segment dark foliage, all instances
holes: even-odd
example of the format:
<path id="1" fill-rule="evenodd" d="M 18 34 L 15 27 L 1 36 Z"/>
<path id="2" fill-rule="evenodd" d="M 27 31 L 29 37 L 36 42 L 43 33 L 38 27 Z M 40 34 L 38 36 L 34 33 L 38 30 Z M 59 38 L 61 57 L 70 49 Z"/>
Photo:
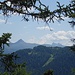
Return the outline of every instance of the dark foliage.
<path id="1" fill-rule="evenodd" d="M 27 70 L 32 72 L 32 75 L 43 75 L 45 71 L 46 72 L 48 70 L 52 69 L 53 70 L 53 74 L 56 75 L 60 75 L 58 74 L 63 75 L 72 75 L 72 73 L 71 69 L 75 67 L 75 53 L 72 51 L 71 51 L 70 47 L 62 47 L 64 48 L 58 47 L 52 47 L 40 46 L 36 46 L 38 47 L 34 47 L 33 49 L 25 49 L 14 52 L 19 55 L 18 56 L 21 58 L 17 59 L 16 63 L 21 63 L 26 62 Z"/>
<path id="2" fill-rule="evenodd" d="M 3 33 L 3 34 L 0 38 L 0 54 L 2 54 L 4 49 L 4 45 L 7 44 L 5 45 L 9 46 L 9 41 L 10 43 L 9 39 L 11 39 L 11 33 Z"/>
<path id="3" fill-rule="evenodd" d="M 63 5 L 65 4 L 61 5 L 58 1 L 57 4 L 58 9 L 57 9 L 53 11 L 50 10 L 49 7 L 44 4 L 42 4 L 40 0 L 15 0 L 17 1 L 13 0 L 3 0 L 5 1 L 0 1 L 0 11 L 4 16 L 8 16 L 13 14 L 16 13 L 20 15 L 20 14 L 24 15 L 22 16 L 24 20 L 29 21 L 29 17 L 31 16 L 34 20 L 38 19 L 36 20 L 41 19 L 47 23 L 52 21 L 53 23 L 54 21 L 54 19 L 57 18 L 57 20 L 65 20 L 61 17 L 66 17 L 74 19 L 70 22 L 68 22 L 72 24 L 72 26 L 75 25 L 74 21 L 75 15 L 75 0 L 71 0 L 71 2 L 67 5 Z M 31 11 L 33 12 L 29 11 L 32 10 L 32 8 L 36 11 Z"/>
<path id="4" fill-rule="evenodd" d="M 26 71 L 25 67 L 25 63 L 19 64 L 18 64 L 14 61 L 18 58 L 17 54 L 12 53 L 10 54 L 4 54 L 3 52 L 5 43 L 8 47 L 9 45 L 9 39 L 11 38 L 11 34 L 9 33 L 3 33 L 3 34 L 0 38 L 0 70 L 4 73 L 0 73 L 0 75 L 28 75 L 30 74 Z"/>
<path id="5" fill-rule="evenodd" d="M 43 74 L 45 75 L 53 75 L 53 71 L 52 70 L 48 70 L 48 71 Z"/>

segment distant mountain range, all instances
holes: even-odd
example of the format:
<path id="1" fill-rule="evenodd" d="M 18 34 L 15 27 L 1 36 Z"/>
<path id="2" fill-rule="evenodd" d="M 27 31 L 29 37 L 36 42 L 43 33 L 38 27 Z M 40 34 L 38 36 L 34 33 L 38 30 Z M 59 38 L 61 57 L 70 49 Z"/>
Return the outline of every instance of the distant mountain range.
<path id="1" fill-rule="evenodd" d="M 24 42 L 22 39 L 18 40 L 17 42 L 13 43 L 9 43 L 9 46 L 5 46 L 5 51 L 4 49 L 5 53 L 11 53 L 21 49 L 26 49 L 31 48 L 31 49 L 36 46 L 38 46 L 38 44 L 33 44 Z"/>
<path id="2" fill-rule="evenodd" d="M 4 49 L 5 53 L 11 53 L 21 49 L 30 49 L 28 48 L 32 49 L 36 46 L 40 45 L 39 44 L 31 43 L 27 43 L 25 42 L 21 39 L 19 40 L 18 41 L 14 43 L 10 43 L 8 48 L 8 46 L 5 46 L 5 51 Z M 49 47 L 57 47 L 55 46 L 60 47 L 64 47 L 64 46 L 58 43 L 52 43 L 52 45 L 48 44 L 43 44 L 44 46 Z"/>
<path id="3" fill-rule="evenodd" d="M 49 47 L 65 47 L 65 46 L 59 43 L 53 43 L 51 44 L 43 44 L 44 46 Z"/>

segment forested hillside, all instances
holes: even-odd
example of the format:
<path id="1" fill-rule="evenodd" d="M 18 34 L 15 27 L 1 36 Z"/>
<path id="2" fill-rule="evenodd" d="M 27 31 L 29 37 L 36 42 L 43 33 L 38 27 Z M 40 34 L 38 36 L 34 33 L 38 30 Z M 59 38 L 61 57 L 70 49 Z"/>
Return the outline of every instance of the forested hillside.
<path id="1" fill-rule="evenodd" d="M 71 51 L 69 47 L 63 47 L 65 48 L 57 47 L 48 47 L 40 45 L 40 46 L 35 47 L 32 49 L 25 49 L 14 52 L 19 55 L 18 56 L 21 58 L 17 58 L 19 59 L 15 62 L 20 63 L 26 62 L 27 70 L 32 72 L 32 75 L 41 75 L 46 71 L 50 69 L 52 69 L 54 71 L 54 75 L 60 75 L 58 74 L 63 75 L 74 75 L 72 73 L 72 69 L 75 68 L 75 53 L 72 51 Z"/>

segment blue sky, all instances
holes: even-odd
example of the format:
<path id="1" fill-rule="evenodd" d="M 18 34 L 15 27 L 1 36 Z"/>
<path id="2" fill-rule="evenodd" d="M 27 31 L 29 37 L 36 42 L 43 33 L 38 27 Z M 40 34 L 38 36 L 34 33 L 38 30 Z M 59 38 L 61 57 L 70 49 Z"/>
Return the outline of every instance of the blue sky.
<path id="1" fill-rule="evenodd" d="M 29 22 L 23 21 L 22 22 L 22 17 L 17 15 L 14 15 L 8 18 L 3 18 L 5 17 L 0 14 L 0 37 L 2 34 L 3 33 L 9 32 L 12 33 L 12 37 L 11 42 L 15 42 L 20 39 L 22 39 L 26 42 L 31 43 L 46 44 L 50 44 L 54 42 L 56 43 L 60 43 L 64 45 L 72 45 L 72 41 L 71 43 L 70 39 L 75 37 L 75 33 L 74 28 L 73 30 L 68 22 L 69 19 L 67 18 L 65 18 L 65 21 L 61 21 L 61 23 L 60 23 L 56 21 L 54 22 L 56 23 L 49 23 L 49 26 L 45 23 L 42 21 L 36 22 L 38 21 L 32 21 L 31 17 Z M 67 4 L 71 1 L 69 0 L 41 0 L 44 4 L 48 5 L 51 10 L 55 9 L 57 4 L 56 1 L 58 1 L 62 4 L 65 4 L 63 3 Z M 50 31 L 50 27 L 51 29 L 54 31 Z M 5 20 L 7 19 L 7 24 Z"/>

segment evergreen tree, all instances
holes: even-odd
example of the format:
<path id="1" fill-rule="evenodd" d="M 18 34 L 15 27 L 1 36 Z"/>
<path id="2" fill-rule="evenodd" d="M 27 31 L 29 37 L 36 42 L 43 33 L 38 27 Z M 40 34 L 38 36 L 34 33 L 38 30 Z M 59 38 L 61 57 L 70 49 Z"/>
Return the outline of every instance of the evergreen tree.
<path id="1" fill-rule="evenodd" d="M 71 0 L 69 4 L 67 5 L 63 5 L 65 4 L 61 5 L 58 1 L 57 4 L 58 9 L 51 11 L 48 6 L 47 6 L 44 4 L 39 0 L 2 0 L 4 1 L 0 1 L 0 10 L 1 14 L 5 15 L 3 16 L 8 16 L 13 14 L 16 13 L 20 15 L 20 14 L 24 15 L 22 16 L 24 20 L 29 21 L 29 18 L 31 15 L 32 19 L 37 20 L 35 19 L 39 20 L 37 19 L 41 19 L 46 22 L 47 22 L 47 23 L 52 21 L 53 23 L 56 16 L 57 20 L 65 20 L 61 17 L 65 17 L 72 18 L 72 21 L 68 22 L 72 25 L 72 28 L 75 24 L 75 20 L 74 22 L 75 18 L 75 0 Z M 32 8 L 36 11 L 32 12 L 34 11 L 31 12 L 30 10 L 32 10 Z"/>
<path id="2" fill-rule="evenodd" d="M 5 45 L 9 46 L 9 42 L 11 41 L 9 41 L 11 37 L 11 34 L 9 33 L 3 33 L 3 34 L 0 38 L 0 64 L 1 62 L 0 67 L 1 65 L 0 69 L 1 67 L 4 68 L 4 73 L 0 73 L 0 75 L 29 75 L 29 74 L 26 70 L 24 62 L 23 64 L 18 64 L 14 61 L 19 57 L 17 55 L 13 53 L 9 54 L 5 54 L 3 53 L 4 51 L 4 45 Z"/>

